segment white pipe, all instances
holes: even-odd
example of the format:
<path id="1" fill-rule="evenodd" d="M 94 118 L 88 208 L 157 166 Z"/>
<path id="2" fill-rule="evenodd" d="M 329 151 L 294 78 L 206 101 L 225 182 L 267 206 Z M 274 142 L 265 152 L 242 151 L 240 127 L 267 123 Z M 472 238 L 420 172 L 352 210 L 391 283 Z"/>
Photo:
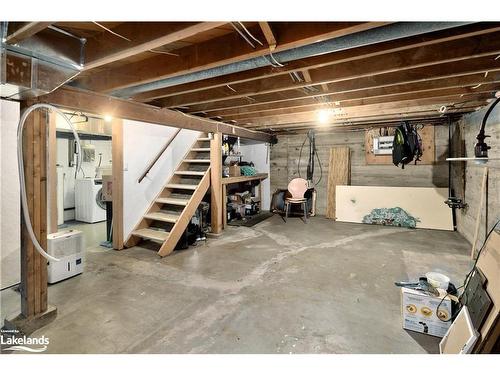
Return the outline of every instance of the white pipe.
<path id="1" fill-rule="evenodd" d="M 30 113 L 39 108 L 45 108 L 54 111 L 63 117 L 72 131 L 77 142 L 78 152 L 77 170 L 81 163 L 81 146 L 79 137 L 71 122 L 63 112 L 54 106 L 47 104 L 42 103 L 38 104 L 35 104 L 26 109 L 23 113 L 19 121 L 17 135 L 17 141 L 18 165 L 21 196 L 21 203 L 24 221 L 29 235 L 33 244 L 34 244 L 36 250 L 45 258 L 50 261 L 58 261 L 60 260 L 48 254 L 41 246 L 33 230 L 27 202 L 26 187 L 24 171 L 23 148 L 23 131 L 26 119 Z"/>

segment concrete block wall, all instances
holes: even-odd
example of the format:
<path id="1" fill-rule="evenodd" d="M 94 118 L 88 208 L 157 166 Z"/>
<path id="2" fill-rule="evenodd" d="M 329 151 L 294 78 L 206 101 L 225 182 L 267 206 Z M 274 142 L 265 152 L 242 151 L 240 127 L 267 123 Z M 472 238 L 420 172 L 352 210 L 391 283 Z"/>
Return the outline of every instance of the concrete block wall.
<path id="1" fill-rule="evenodd" d="M 448 128 L 444 126 L 437 126 L 435 130 L 435 152 L 437 162 L 433 165 L 407 165 L 404 170 L 393 165 L 366 165 L 365 155 L 364 131 L 356 131 L 328 133 L 321 132 L 316 134 L 316 145 L 323 169 L 322 179 L 316 188 L 318 192 L 317 210 L 319 215 L 324 215 L 326 211 L 326 197 L 330 148 L 338 146 L 349 146 L 351 150 L 351 185 L 435 187 L 448 187 L 448 168 L 446 160 L 448 148 Z M 298 164 L 300 149 L 306 135 L 302 134 L 299 135 L 284 135 L 278 136 L 278 143 L 271 148 L 271 194 L 278 188 L 286 188 L 289 181 L 294 178 L 299 177 Z M 305 142 L 300 167 L 301 176 L 305 178 L 308 155 L 308 142 Z M 316 161 L 315 180 L 319 180 L 320 170 L 318 163 Z"/>

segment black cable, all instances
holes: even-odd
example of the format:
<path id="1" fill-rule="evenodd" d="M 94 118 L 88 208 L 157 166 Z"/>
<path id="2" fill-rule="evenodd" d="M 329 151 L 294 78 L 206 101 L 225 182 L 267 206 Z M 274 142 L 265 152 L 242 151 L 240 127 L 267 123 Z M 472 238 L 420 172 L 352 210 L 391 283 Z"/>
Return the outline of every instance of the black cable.
<path id="1" fill-rule="evenodd" d="M 12 284 L 12 285 L 1 288 L 0 291 L 4 291 L 4 290 L 12 288 L 17 286 L 21 284 L 19 283 L 14 283 L 16 284 Z"/>
<path id="2" fill-rule="evenodd" d="M 500 218 L 493 226 L 486 236 L 484 241 L 478 253 L 474 263 L 470 270 L 465 277 L 463 285 L 457 288 L 458 289 L 465 288 L 461 295 L 464 295 L 467 290 L 471 275 L 472 275 L 475 269 L 481 253 L 483 250 L 491 234 L 495 229 L 500 222 Z M 437 315 L 438 310 L 442 303 L 446 298 L 450 294 L 447 292 L 445 296 L 441 300 L 436 308 L 436 315 L 440 320 L 444 322 L 448 322 L 456 318 L 456 317 L 461 309 L 460 307 L 455 314 L 447 320 L 443 320 Z M 459 300 L 461 307 L 467 304 L 464 304 Z"/>

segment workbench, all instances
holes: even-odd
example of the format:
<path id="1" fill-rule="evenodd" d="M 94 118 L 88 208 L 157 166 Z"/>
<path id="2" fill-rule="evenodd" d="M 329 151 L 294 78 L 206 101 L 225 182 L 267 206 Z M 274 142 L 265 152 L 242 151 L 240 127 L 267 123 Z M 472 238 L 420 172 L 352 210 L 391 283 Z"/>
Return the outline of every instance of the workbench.
<path id="1" fill-rule="evenodd" d="M 261 182 L 269 177 L 267 173 L 257 173 L 256 175 L 250 176 L 225 177 L 221 178 L 222 194 L 222 201 L 223 219 L 222 221 L 223 225 L 223 229 L 225 229 L 227 225 L 227 185 L 239 183 L 243 182 L 254 181 L 259 180 L 259 197 L 262 203 L 262 186 Z"/>

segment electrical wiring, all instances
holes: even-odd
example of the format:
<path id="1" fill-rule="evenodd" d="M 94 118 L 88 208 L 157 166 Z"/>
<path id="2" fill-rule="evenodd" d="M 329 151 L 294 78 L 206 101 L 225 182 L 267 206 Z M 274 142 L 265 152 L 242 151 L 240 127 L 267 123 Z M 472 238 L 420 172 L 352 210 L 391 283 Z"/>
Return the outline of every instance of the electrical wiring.
<path id="1" fill-rule="evenodd" d="M 495 229 L 500 223 L 500 218 L 493 226 L 488 233 L 484 240 L 482 245 L 478 252 L 477 256 L 470 270 L 467 274 L 462 285 L 456 289 L 458 290 L 464 288 L 462 295 L 466 295 L 465 293 L 468 287 L 469 282 L 471 277 L 475 270 L 480 256 L 490 236 Z M 441 319 L 437 314 L 438 310 L 442 303 L 446 298 L 449 294 L 448 291 L 440 301 L 436 308 L 436 315 L 441 321 L 446 322 L 453 321 L 451 320 L 455 319 L 461 309 L 461 307 L 467 304 L 467 300 L 465 303 L 459 302 L 461 306 L 460 307 L 453 316 L 446 320 Z"/>
<path id="2" fill-rule="evenodd" d="M 77 143 L 78 155 L 81 155 L 81 146 L 79 136 L 68 117 L 59 109 L 57 107 L 43 103 L 39 103 L 28 107 L 23 113 L 19 121 L 17 133 L 17 140 L 18 166 L 21 197 L 21 205 L 23 217 L 28 234 L 36 250 L 45 258 L 50 261 L 59 261 L 59 259 L 50 255 L 43 249 L 34 232 L 28 206 L 27 198 L 24 163 L 23 146 L 23 132 L 25 123 L 28 116 L 37 109 L 43 108 L 51 110 L 62 116 L 72 131 Z M 77 160 L 77 171 L 81 164 L 81 159 L 80 156 Z"/>
<path id="3" fill-rule="evenodd" d="M 256 42 L 262 46 L 263 46 L 263 43 L 253 35 L 250 32 L 244 25 L 242 22 L 238 21 L 238 23 L 248 35 L 251 38 Z"/>
<path id="4" fill-rule="evenodd" d="M 130 39 L 115 32 L 101 24 L 97 22 L 93 21 L 92 21 L 94 24 L 98 26 L 112 34 L 127 41 L 131 42 L 131 39 Z"/>
<path id="5" fill-rule="evenodd" d="M 256 48 L 255 46 L 241 30 L 232 22 L 230 24 L 247 43 L 254 49 Z"/>

